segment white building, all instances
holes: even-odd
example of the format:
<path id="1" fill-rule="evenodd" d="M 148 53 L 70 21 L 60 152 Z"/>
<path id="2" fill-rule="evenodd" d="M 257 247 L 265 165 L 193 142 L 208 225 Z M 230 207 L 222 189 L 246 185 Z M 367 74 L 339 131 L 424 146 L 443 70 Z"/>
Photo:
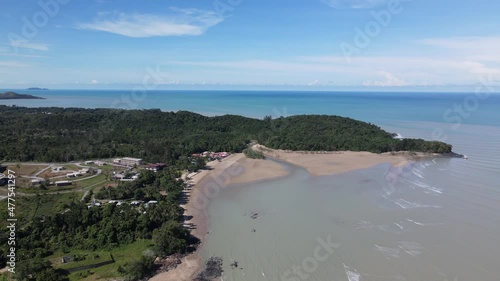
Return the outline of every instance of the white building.
<path id="1" fill-rule="evenodd" d="M 69 181 L 56 181 L 55 184 L 57 186 L 65 186 L 73 184 Z"/>
<path id="2" fill-rule="evenodd" d="M 127 166 L 142 165 L 143 160 L 138 158 L 125 157 L 123 158 L 115 159 L 112 161 L 116 164 L 118 164 Z"/>
<path id="3" fill-rule="evenodd" d="M 65 170 L 65 167 L 61 166 L 55 166 L 53 167 L 52 168 L 52 172 L 57 172 L 57 173 L 63 170 Z"/>
<path id="4" fill-rule="evenodd" d="M 78 172 L 73 172 L 75 173 L 68 173 L 66 176 L 69 178 L 79 177 L 83 175 L 82 174 Z"/>

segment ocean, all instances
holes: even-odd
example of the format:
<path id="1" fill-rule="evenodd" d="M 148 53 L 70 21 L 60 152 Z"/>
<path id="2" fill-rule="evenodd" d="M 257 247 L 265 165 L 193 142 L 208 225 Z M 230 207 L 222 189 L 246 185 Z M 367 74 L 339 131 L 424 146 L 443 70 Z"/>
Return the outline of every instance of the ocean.
<path id="1" fill-rule="evenodd" d="M 90 91 L 59 90 L 55 91 L 16 91 L 46 97 L 46 100 L 22 100 L 0 101 L 1 104 L 36 107 L 44 106 L 79 107 L 159 108 L 166 111 L 188 110 L 208 115 L 237 114 L 258 118 L 286 116 L 302 114 L 331 114 L 354 118 L 379 125 L 386 130 L 407 137 L 442 140 L 453 145 L 455 152 L 467 155 L 468 159 L 429 159 L 398 168 L 383 165 L 333 176 L 311 176 L 302 168 L 282 163 L 290 172 L 289 176 L 275 180 L 230 186 L 218 194 L 208 205 L 210 234 L 202 251 L 203 259 L 218 255 L 224 259 L 224 280 L 247 281 L 265 280 L 358 281 L 463 281 L 498 281 L 500 274 L 500 143 L 500 95 L 483 93 L 413 93 L 212 91 L 154 91 L 142 94 L 125 91 Z M 235 260 L 239 266 L 230 266 Z"/>

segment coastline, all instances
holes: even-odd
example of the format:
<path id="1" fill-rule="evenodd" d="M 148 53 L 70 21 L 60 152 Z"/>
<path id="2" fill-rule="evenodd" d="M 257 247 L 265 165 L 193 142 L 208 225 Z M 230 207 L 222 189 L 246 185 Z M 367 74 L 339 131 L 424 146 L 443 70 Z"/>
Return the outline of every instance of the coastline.
<path id="1" fill-rule="evenodd" d="M 262 160 L 250 159 L 241 153 L 231 155 L 220 161 L 213 161 L 207 164 L 207 169 L 184 176 L 185 180 L 192 187 L 186 190 L 187 203 L 181 205 L 185 210 L 186 220 L 184 224 L 192 229 L 191 234 L 201 240 L 200 244 L 195 252 L 182 258 L 182 263 L 170 271 L 159 273 L 148 280 L 155 281 L 169 280 L 186 281 L 192 281 L 203 268 L 200 253 L 210 231 L 206 207 L 210 198 L 214 198 L 223 188 L 233 184 L 245 184 L 283 177 L 289 173 L 277 162 L 269 160 Z M 393 154 L 389 153 L 381 154 L 366 152 L 354 152 L 350 151 L 336 152 L 297 152 L 269 149 L 261 145 L 254 145 L 253 149 L 262 151 L 267 157 L 305 168 L 313 176 L 334 175 L 371 167 L 386 163 L 396 167 L 401 167 L 408 164 L 412 160 L 416 160 L 432 156 L 423 154 L 413 155 L 404 152 Z"/>
<path id="2" fill-rule="evenodd" d="M 197 250 L 183 258 L 181 263 L 175 268 L 166 272 L 161 272 L 149 279 L 152 281 L 174 280 L 179 281 L 191 281 L 203 268 L 200 253 L 207 236 L 209 234 L 208 215 L 206 211 L 206 205 L 212 196 L 216 196 L 220 190 L 232 184 L 238 184 L 251 183 L 256 181 L 273 179 L 285 176 L 289 173 L 282 166 L 275 162 L 267 160 L 248 159 L 243 153 L 236 153 L 231 155 L 220 161 L 214 161 L 207 163 L 207 169 L 184 176 L 184 178 L 191 187 L 185 192 L 188 199 L 187 203 L 179 205 L 185 209 L 184 215 L 186 218 L 184 225 L 189 225 L 192 229 L 191 234 L 201 240 Z"/>

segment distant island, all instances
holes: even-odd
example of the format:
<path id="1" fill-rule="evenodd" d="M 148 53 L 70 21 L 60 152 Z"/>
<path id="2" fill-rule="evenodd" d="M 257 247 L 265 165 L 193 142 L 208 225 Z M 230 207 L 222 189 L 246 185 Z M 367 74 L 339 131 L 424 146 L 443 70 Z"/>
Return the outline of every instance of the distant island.
<path id="1" fill-rule="evenodd" d="M 44 90 L 42 91 L 50 90 L 46 88 L 32 87 L 27 89 L 28 90 Z"/>
<path id="2" fill-rule="evenodd" d="M 27 94 L 20 94 L 13 92 L 7 92 L 0 94 L 0 100 L 3 99 L 3 100 L 10 99 L 46 99 L 44 98 L 35 96 Z"/>

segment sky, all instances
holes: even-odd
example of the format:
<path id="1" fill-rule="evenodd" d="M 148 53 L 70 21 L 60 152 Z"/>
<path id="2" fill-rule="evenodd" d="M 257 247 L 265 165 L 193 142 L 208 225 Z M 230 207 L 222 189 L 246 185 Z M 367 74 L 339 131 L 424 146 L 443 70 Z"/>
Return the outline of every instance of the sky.
<path id="1" fill-rule="evenodd" d="M 45 87 L 55 89 L 121 89 L 143 84 L 152 89 L 187 88 L 296 88 L 305 89 L 410 90 L 471 90 L 482 84 L 500 86 L 500 1 L 481 0 L 264 0 L 27 0 L 1 0 L 0 47 L 0 88 Z"/>

